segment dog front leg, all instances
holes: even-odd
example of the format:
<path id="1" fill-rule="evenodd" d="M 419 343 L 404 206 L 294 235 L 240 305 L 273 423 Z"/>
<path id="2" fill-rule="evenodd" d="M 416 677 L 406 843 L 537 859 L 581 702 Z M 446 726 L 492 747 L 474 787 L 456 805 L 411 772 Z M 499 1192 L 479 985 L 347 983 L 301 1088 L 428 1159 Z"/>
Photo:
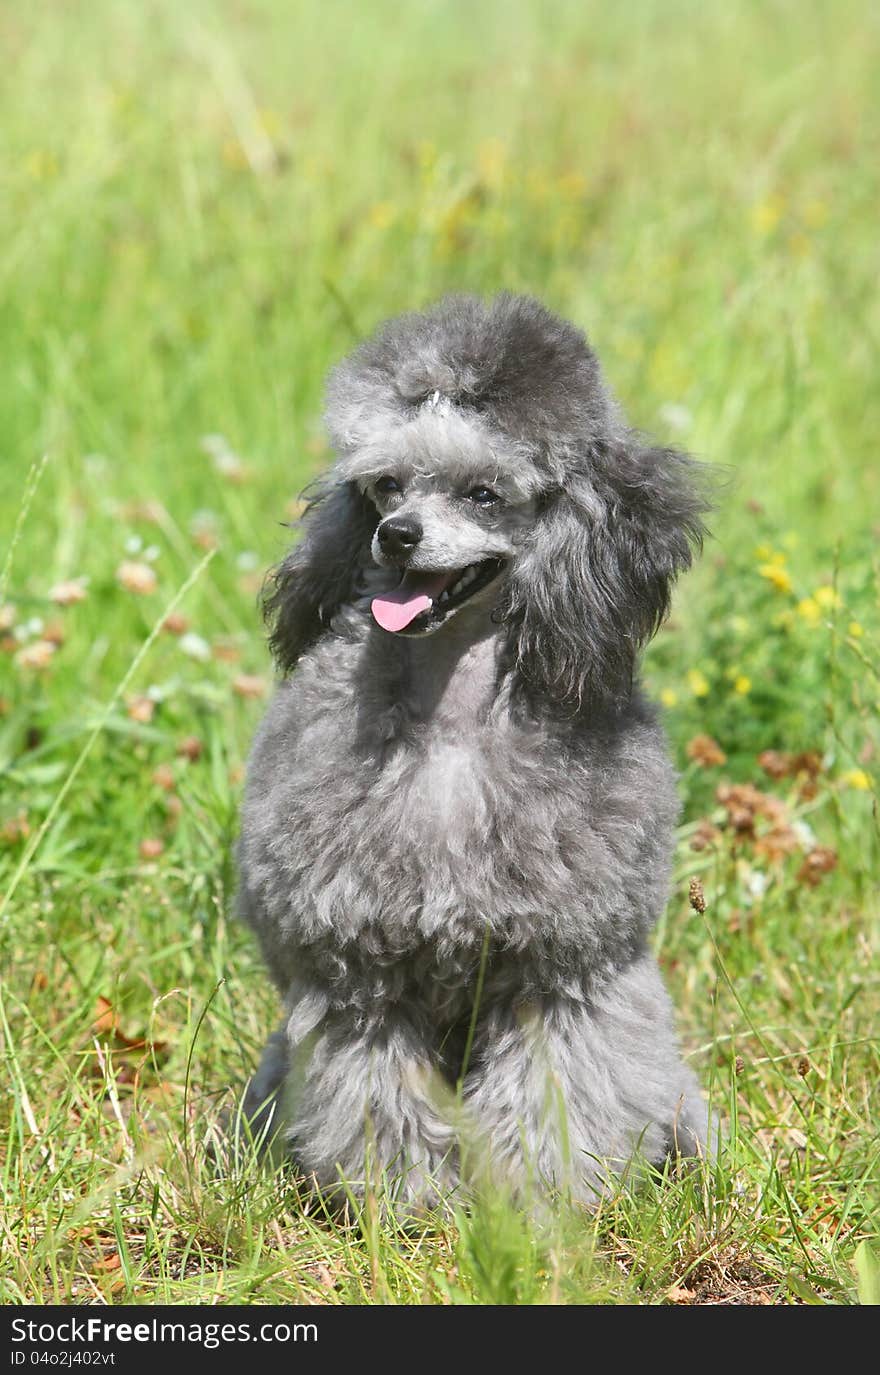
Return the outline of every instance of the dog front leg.
<path id="1" fill-rule="evenodd" d="M 489 1169 L 510 1181 L 519 1192 L 544 1191 L 548 1185 L 593 1205 L 636 1154 L 658 1164 L 669 1154 L 700 1155 L 705 1148 L 708 1114 L 692 1071 L 682 1062 L 673 1030 L 671 1006 L 654 959 L 646 954 L 617 975 L 592 997 L 546 996 L 527 1004 L 490 1006 L 477 1025 L 473 1062 L 465 1080 L 465 1100 L 490 1159 Z"/>
<path id="2" fill-rule="evenodd" d="M 322 1192 L 333 1194 L 347 1189 L 360 1197 L 371 1187 L 387 1196 L 398 1213 L 433 1207 L 457 1178 L 451 1089 L 436 1067 L 429 1030 L 396 1015 L 362 1026 L 351 1011 L 335 1009 L 294 1053 L 290 1081 L 286 1093 L 287 1137 L 292 1157 L 303 1171 L 312 1176 Z"/>

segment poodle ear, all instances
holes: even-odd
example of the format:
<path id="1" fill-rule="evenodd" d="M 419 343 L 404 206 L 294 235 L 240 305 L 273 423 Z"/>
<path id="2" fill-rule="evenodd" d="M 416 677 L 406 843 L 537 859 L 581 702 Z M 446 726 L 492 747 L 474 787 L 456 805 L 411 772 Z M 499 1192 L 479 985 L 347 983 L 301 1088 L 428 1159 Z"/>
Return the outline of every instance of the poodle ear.
<path id="1" fill-rule="evenodd" d="M 515 666 L 527 694 L 537 692 L 572 710 L 614 709 L 629 700 L 639 648 L 654 634 L 668 612 L 673 580 L 692 563 L 693 549 L 701 547 L 704 530 L 701 516 L 710 507 L 705 494 L 705 467 L 672 450 L 647 448 L 634 441 L 594 455 L 591 474 L 563 479 L 560 487 L 546 496 L 544 510 L 511 570 L 501 614 L 510 625 Z"/>
<path id="2" fill-rule="evenodd" d="M 376 509 L 354 482 L 336 482 L 311 496 L 302 519 L 305 530 L 303 538 L 269 576 L 263 597 L 264 614 L 271 627 L 270 647 L 282 671 L 289 672 L 304 652 L 320 637 L 341 605 L 353 598 L 359 571 L 372 563 L 370 544 L 378 522 Z"/>

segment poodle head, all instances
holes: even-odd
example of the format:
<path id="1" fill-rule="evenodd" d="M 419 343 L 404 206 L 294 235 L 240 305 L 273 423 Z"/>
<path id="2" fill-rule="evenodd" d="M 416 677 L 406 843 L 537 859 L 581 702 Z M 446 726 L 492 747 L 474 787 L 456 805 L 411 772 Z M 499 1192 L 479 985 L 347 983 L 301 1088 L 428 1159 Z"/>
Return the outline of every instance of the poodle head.
<path id="1" fill-rule="evenodd" d="M 490 617 L 506 628 L 514 678 L 521 691 L 569 710 L 620 704 L 629 696 L 638 651 L 668 611 L 672 583 L 701 541 L 706 499 L 705 467 L 674 451 L 649 446 L 628 430 L 602 379 L 599 364 L 583 335 L 530 298 L 501 295 L 487 305 L 472 297 L 451 297 L 429 313 L 406 315 L 387 324 L 337 368 L 330 378 L 326 419 L 339 461 L 306 516 L 306 536 L 277 571 L 268 607 L 274 621 L 273 646 L 283 667 L 291 667 L 342 603 L 353 599 L 365 567 L 385 568 L 389 586 L 372 600 L 372 618 L 388 633 L 410 637 L 439 633 L 456 617 L 460 626 Z"/>

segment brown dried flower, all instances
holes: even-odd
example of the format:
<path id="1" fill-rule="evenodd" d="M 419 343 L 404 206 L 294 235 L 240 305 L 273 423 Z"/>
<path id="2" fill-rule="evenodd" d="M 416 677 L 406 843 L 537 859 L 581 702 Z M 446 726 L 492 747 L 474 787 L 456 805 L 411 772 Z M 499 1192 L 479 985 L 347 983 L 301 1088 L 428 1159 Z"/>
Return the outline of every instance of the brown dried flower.
<path id="1" fill-rule="evenodd" d="M 30 833 L 30 825 L 26 813 L 22 811 L 17 814 L 6 819 L 0 826 L 0 839 L 3 843 L 11 845 L 27 838 Z"/>
<path id="2" fill-rule="evenodd" d="M 690 849 L 698 853 L 717 844 L 721 838 L 721 831 L 707 818 L 703 818 L 699 822 L 689 842 Z"/>
<path id="3" fill-rule="evenodd" d="M 822 770 L 822 758 L 816 751 L 801 751 L 794 754 L 767 749 L 758 756 L 758 762 L 762 769 L 773 779 L 778 780 L 788 776 L 802 780 L 802 790 L 817 778 Z"/>
<path id="4" fill-rule="evenodd" d="M 177 746 L 177 755 L 186 758 L 192 762 L 197 761 L 201 756 L 203 752 L 203 742 L 196 736 L 190 735 L 182 739 Z"/>
<path id="5" fill-rule="evenodd" d="M 166 763 L 158 765 L 152 775 L 152 780 L 153 784 L 168 792 L 174 791 L 175 785 L 175 777 L 170 765 Z"/>
<path id="6" fill-rule="evenodd" d="M 265 679 L 257 675 L 240 674 L 233 679 L 232 686 L 234 692 L 243 697 L 257 698 L 265 696 L 267 689 L 267 684 Z"/>
<path id="7" fill-rule="evenodd" d="M 808 852 L 797 874 L 798 881 L 812 887 L 817 886 L 825 875 L 836 868 L 838 861 L 838 854 L 832 847 L 818 846 Z"/>
<path id="8" fill-rule="evenodd" d="M 61 606 L 66 606 L 83 601 L 87 595 L 83 579 L 68 579 L 60 582 L 51 588 L 48 595 L 50 600 Z"/>
<path id="9" fill-rule="evenodd" d="M 15 655 L 15 661 L 19 667 L 32 671 L 39 672 L 48 668 L 56 651 L 57 645 L 48 639 L 39 639 L 21 648 Z"/>
<path id="10" fill-rule="evenodd" d="M 691 877 L 689 885 L 689 902 L 693 910 L 701 914 L 706 911 L 706 902 L 703 887 L 700 879 L 696 877 Z"/>
<path id="11" fill-rule="evenodd" d="M 217 640 L 211 647 L 213 657 L 220 662 L 237 662 L 241 656 L 241 651 L 235 644 L 227 640 Z"/>
<path id="12" fill-rule="evenodd" d="M 126 711 L 129 718 L 138 723 L 149 724 L 153 719 L 155 711 L 155 703 L 149 696 L 139 695 L 128 699 L 126 703 Z"/>
<path id="13" fill-rule="evenodd" d="M 797 836 L 790 826 L 784 822 L 777 822 L 755 839 L 754 850 L 756 855 L 762 855 L 772 862 L 778 861 L 799 848 L 799 844 Z"/>
<path id="14" fill-rule="evenodd" d="M 170 634 L 178 636 L 182 635 L 187 632 L 190 626 L 190 622 L 187 617 L 178 612 L 171 612 L 164 620 L 162 624 L 162 630 Z"/>
<path id="15" fill-rule="evenodd" d="M 788 775 L 791 765 L 791 755 L 773 750 L 765 750 L 758 757 L 758 762 L 760 766 L 769 777 L 778 780 Z"/>
<path id="16" fill-rule="evenodd" d="M 786 823 L 786 806 L 780 799 L 764 793 L 750 784 L 738 784 L 722 783 L 716 790 L 716 797 L 727 813 L 727 824 L 741 836 L 754 838 L 756 823 L 759 818 L 766 818 L 776 825 Z"/>
<path id="17" fill-rule="evenodd" d="M 157 577 L 154 569 L 147 563 L 132 561 L 123 561 L 116 570 L 116 577 L 119 582 L 126 590 L 138 595 L 147 595 L 156 591 Z"/>
<path id="18" fill-rule="evenodd" d="M 727 756 L 715 740 L 708 735 L 700 734 L 691 739 L 686 746 L 687 757 L 702 767 L 715 767 L 723 765 L 726 761 Z"/>

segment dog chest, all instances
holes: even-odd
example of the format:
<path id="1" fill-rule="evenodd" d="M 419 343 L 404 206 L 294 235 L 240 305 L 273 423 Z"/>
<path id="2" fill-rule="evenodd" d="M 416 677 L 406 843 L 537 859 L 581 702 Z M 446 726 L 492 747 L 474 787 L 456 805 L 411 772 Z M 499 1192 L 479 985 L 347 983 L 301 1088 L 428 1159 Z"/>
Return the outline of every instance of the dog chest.
<path id="1" fill-rule="evenodd" d="M 381 737 L 363 732 L 364 703 L 327 690 L 302 704 L 302 682 L 283 692 L 252 754 L 242 853 L 249 880 L 267 920 L 304 944 L 332 936 L 343 943 L 380 930 L 390 958 L 426 940 L 450 946 L 478 946 L 488 925 L 503 940 L 518 945 L 590 929 L 601 911 L 640 925 L 662 898 L 667 867 L 661 863 L 675 811 L 671 777 L 659 737 L 643 729 L 616 744 L 583 739 L 575 750 L 549 734 L 496 715 L 475 730 L 433 729 L 397 713 L 384 722 Z M 382 715 L 370 701 L 367 714 L 374 728 Z"/>

